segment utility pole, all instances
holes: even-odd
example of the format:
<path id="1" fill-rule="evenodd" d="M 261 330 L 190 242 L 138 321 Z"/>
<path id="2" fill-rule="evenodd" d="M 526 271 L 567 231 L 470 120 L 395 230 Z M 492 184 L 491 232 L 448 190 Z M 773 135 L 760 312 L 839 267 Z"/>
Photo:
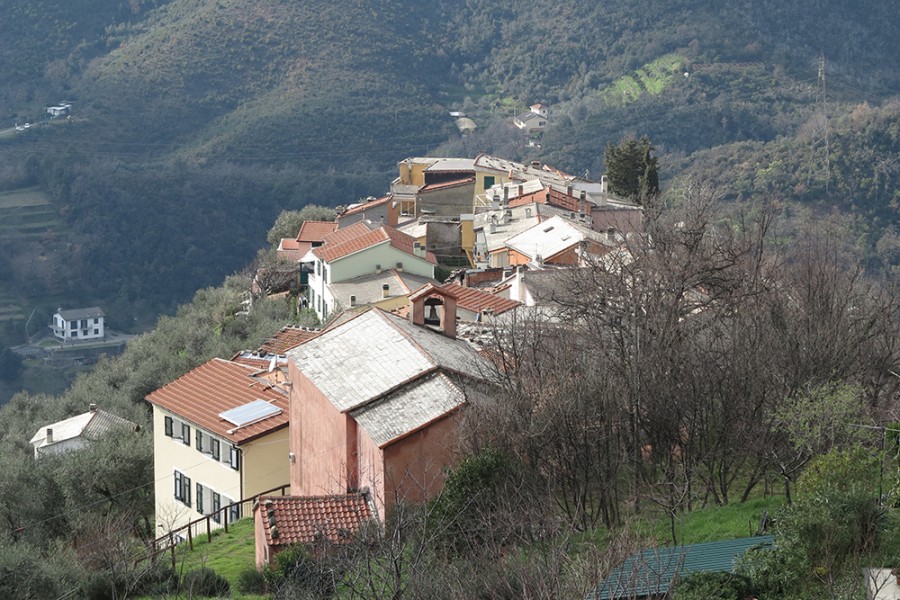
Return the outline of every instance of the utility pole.
<path id="1" fill-rule="evenodd" d="M 826 70 L 824 53 L 821 53 L 818 61 L 817 82 L 814 117 L 817 128 L 812 134 L 810 144 L 809 170 L 807 180 L 807 187 L 811 184 L 814 172 L 819 164 L 824 171 L 824 181 L 826 194 L 829 194 L 830 182 L 830 152 L 829 129 L 827 109 Z M 817 158 L 818 153 L 822 153 L 821 164 Z"/>

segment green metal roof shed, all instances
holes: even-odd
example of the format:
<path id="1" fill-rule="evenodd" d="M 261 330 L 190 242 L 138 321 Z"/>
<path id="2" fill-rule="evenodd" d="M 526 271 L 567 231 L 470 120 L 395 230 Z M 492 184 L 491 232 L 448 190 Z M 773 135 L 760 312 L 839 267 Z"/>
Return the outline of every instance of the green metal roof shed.
<path id="1" fill-rule="evenodd" d="M 755 546 L 772 546 L 773 536 L 757 536 L 730 540 L 703 543 L 674 547 L 651 548 L 629 557 L 606 578 L 587 596 L 587 600 L 610 600 L 665 597 L 677 578 L 695 572 L 732 572 L 736 559 Z"/>

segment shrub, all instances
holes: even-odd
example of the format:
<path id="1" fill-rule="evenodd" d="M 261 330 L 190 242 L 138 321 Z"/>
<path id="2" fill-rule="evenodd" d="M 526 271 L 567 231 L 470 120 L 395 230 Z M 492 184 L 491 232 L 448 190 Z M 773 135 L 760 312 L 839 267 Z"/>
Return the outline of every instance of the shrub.
<path id="1" fill-rule="evenodd" d="M 248 567 L 240 572 L 237 585 L 240 592 L 247 594 L 257 594 L 261 595 L 266 593 L 266 580 L 265 575 L 254 567 Z"/>
<path id="2" fill-rule="evenodd" d="M 751 596 L 752 592 L 750 579 L 744 575 L 727 572 L 697 572 L 686 575 L 676 583 L 674 596 L 676 600 L 743 600 Z"/>
<path id="3" fill-rule="evenodd" d="M 337 576 L 333 573 L 330 567 L 317 561 L 307 547 L 300 545 L 285 548 L 275 556 L 275 564 L 263 572 L 268 592 L 276 592 L 276 597 L 301 597 L 328 598 L 334 593 Z"/>
<path id="4" fill-rule="evenodd" d="M 186 573 L 182 581 L 181 590 L 188 592 L 191 596 L 204 597 L 217 597 L 230 596 L 230 584 L 226 579 L 211 569 L 206 567 L 203 567 Z"/>

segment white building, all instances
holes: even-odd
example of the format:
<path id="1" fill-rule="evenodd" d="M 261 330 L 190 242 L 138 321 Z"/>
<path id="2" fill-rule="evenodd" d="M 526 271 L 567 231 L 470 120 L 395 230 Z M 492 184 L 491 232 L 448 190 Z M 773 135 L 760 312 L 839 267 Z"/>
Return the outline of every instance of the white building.
<path id="1" fill-rule="evenodd" d="M 60 307 L 53 317 L 51 327 L 54 336 L 63 341 L 69 341 L 101 339 L 105 338 L 105 316 L 102 310 L 97 307 L 64 310 Z"/>
<path id="2" fill-rule="evenodd" d="M 347 308 L 351 303 L 343 304 L 343 299 L 336 298 L 334 284 L 372 274 L 380 274 L 391 269 L 433 280 L 436 259 L 433 253 L 427 251 L 412 237 L 389 226 L 376 226 L 370 222 L 364 221 L 336 231 L 326 237 L 323 245 L 312 249 L 309 257 L 313 263 L 308 282 L 309 305 L 314 309 L 320 320 L 325 321 L 335 313 L 336 309 Z M 369 283 L 374 285 L 376 292 L 381 293 L 384 284 L 373 280 Z M 357 300 L 361 302 L 362 294 L 357 292 Z"/>
<path id="3" fill-rule="evenodd" d="M 35 458 L 39 458 L 44 455 L 58 454 L 79 449 L 85 446 L 88 442 L 97 440 L 108 432 L 114 429 L 125 428 L 136 429 L 136 424 L 117 416 L 98 409 L 92 403 L 89 412 L 42 427 L 37 432 L 30 441 L 34 448 Z"/>

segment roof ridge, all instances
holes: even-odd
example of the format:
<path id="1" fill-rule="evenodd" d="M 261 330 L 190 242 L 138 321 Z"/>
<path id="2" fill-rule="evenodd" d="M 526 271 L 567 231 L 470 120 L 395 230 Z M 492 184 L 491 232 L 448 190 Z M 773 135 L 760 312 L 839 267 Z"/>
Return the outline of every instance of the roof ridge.
<path id="1" fill-rule="evenodd" d="M 342 412 L 349 413 L 362 409 L 366 409 L 383 400 L 395 392 L 408 385 L 416 382 L 421 379 L 425 379 L 435 374 L 440 374 L 443 368 L 439 365 L 435 365 L 430 368 L 420 372 L 398 383 L 377 395 L 353 407 L 349 408 Z"/>

